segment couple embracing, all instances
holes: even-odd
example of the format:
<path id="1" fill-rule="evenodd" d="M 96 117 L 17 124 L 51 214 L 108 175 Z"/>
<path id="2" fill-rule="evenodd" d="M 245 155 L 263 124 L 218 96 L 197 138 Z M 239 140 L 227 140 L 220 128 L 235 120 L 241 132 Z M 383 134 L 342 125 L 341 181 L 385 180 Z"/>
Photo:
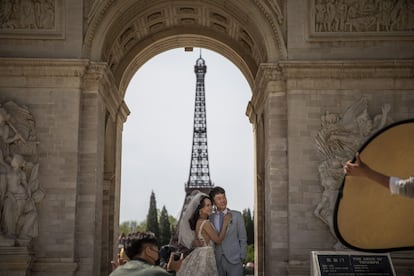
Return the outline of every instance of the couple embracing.
<path id="1" fill-rule="evenodd" d="M 179 226 L 179 242 L 190 248 L 196 239 L 198 245 L 183 261 L 180 269 L 177 273 L 178 276 L 190 275 L 219 276 L 243 276 L 243 262 L 246 258 L 247 250 L 247 238 L 244 220 L 240 212 L 231 210 L 227 208 L 227 200 L 224 189 L 220 187 L 214 187 L 208 195 L 200 192 L 194 195 L 187 207 Z M 216 207 L 216 212 L 213 214 L 213 203 Z"/>

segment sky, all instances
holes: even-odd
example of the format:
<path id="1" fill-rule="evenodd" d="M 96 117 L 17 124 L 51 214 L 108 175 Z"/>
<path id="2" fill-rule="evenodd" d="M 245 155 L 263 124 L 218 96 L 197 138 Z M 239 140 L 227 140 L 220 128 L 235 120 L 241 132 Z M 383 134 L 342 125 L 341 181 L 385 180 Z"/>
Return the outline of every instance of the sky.
<path id="1" fill-rule="evenodd" d="M 185 195 L 184 185 L 189 175 L 193 129 L 196 76 L 193 67 L 200 54 L 200 49 L 196 48 L 191 52 L 185 52 L 183 48 L 176 48 L 162 53 L 148 60 L 136 73 L 129 84 L 126 92 L 125 101 L 131 112 L 123 128 L 121 186 L 120 223 L 133 220 L 139 223 L 145 220 L 148 212 L 151 192 L 155 193 L 157 208 L 161 210 L 165 205 L 169 215 L 179 218 Z M 251 90 L 246 80 L 238 68 L 224 56 L 203 48 L 201 54 L 207 66 L 207 72 L 205 76 L 208 152 L 211 179 L 214 185 L 223 187 L 226 191 L 229 209 L 242 211 L 248 207 L 253 214 L 254 196 L 254 151 L 252 126 L 245 114 L 247 105 L 251 97 Z"/>

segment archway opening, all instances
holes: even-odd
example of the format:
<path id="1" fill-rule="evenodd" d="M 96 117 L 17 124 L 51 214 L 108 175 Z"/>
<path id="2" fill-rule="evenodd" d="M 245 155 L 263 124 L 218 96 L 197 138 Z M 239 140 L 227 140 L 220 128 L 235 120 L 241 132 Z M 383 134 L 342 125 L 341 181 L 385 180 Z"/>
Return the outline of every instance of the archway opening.
<path id="1" fill-rule="evenodd" d="M 186 53 L 182 47 L 161 53 L 149 60 L 133 75 L 126 91 L 125 100 L 131 112 L 123 129 L 123 139 L 120 222 L 135 221 L 138 225 L 145 221 L 148 211 L 151 192 L 155 192 L 158 210 L 165 206 L 169 214 L 178 219 L 185 195 L 184 185 L 188 177 L 191 153 L 196 79 L 193 67 L 200 54 L 199 49 Z M 211 178 L 215 186 L 220 186 L 226 189 L 229 208 L 241 211 L 249 209 L 253 215 L 254 197 L 254 143 L 252 127 L 245 113 L 247 105 L 251 97 L 251 90 L 247 81 L 239 69 L 230 61 L 218 53 L 203 48 L 201 54 L 207 65 L 207 72 L 205 81 L 208 147 Z"/>

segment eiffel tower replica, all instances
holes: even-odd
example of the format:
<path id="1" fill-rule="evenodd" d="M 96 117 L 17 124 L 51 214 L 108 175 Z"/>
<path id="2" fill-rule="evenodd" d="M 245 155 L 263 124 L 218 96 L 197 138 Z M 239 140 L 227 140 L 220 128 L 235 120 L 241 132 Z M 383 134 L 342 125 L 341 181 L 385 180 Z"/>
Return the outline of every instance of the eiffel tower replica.
<path id="1" fill-rule="evenodd" d="M 201 50 L 200 53 L 200 57 L 198 58 L 194 67 L 194 71 L 196 75 L 196 89 L 194 113 L 193 132 L 193 137 L 190 167 L 189 176 L 187 182 L 185 182 L 185 197 L 184 202 L 177 225 L 176 229 L 173 234 L 171 244 L 178 247 L 178 226 L 181 220 L 183 213 L 191 199 L 192 196 L 195 191 L 199 191 L 208 194 L 214 186 L 210 177 L 208 153 L 207 140 L 206 106 L 205 95 L 205 86 L 204 81 L 207 68 L 204 60 L 201 56 Z"/>

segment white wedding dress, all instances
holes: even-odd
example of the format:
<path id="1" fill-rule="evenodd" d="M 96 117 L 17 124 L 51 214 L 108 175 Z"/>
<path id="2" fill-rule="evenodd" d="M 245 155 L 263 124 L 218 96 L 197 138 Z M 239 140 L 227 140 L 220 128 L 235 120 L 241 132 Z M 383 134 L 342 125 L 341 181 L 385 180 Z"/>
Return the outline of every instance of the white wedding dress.
<path id="1" fill-rule="evenodd" d="M 218 275 L 215 257 L 214 250 L 214 244 L 211 239 L 208 245 L 207 245 L 201 233 L 205 223 L 211 223 L 210 221 L 206 220 L 202 222 L 199 230 L 198 237 L 204 244 L 205 246 L 197 247 L 184 259 L 180 269 L 176 274 L 178 276 L 193 276 L 197 275 L 204 276 L 216 276 Z"/>

